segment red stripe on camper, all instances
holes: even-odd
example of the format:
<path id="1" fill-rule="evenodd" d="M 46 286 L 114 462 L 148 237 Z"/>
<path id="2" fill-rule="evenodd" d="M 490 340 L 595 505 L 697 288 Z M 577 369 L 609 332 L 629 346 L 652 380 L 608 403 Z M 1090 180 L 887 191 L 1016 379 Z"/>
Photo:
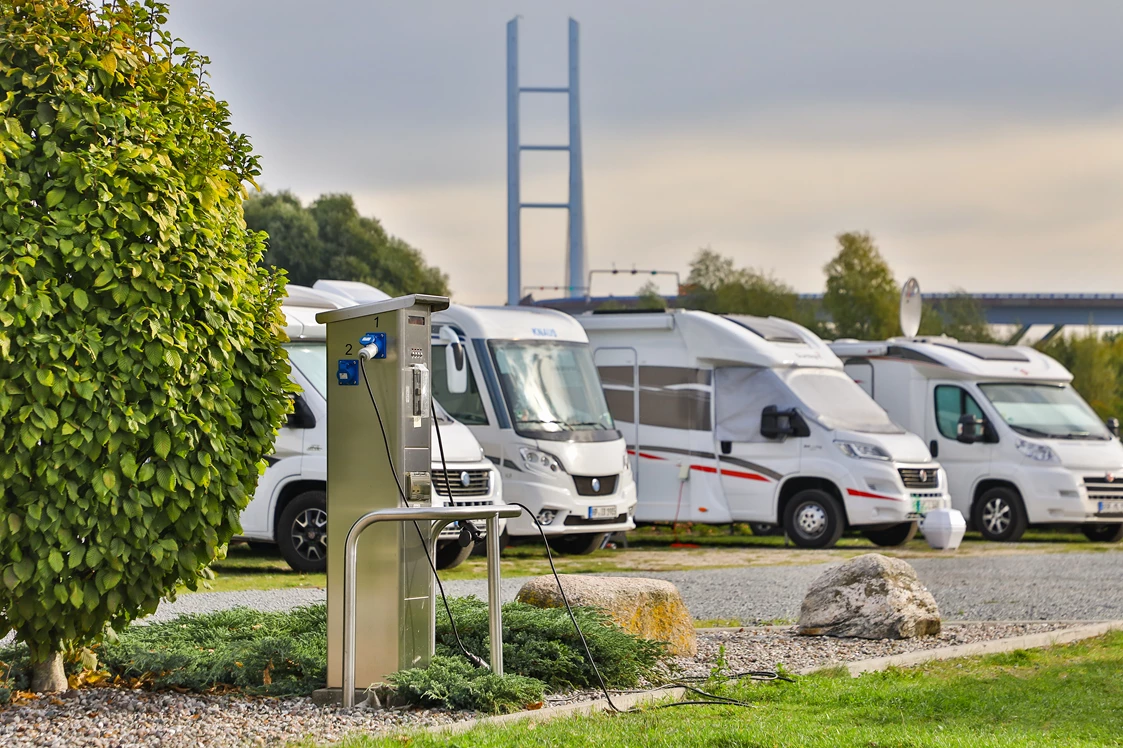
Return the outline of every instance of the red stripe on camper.
<path id="1" fill-rule="evenodd" d="M 847 493 L 852 496 L 858 497 L 892 501 L 903 501 L 906 499 L 885 496 L 853 489 L 847 489 Z"/>
<path id="2" fill-rule="evenodd" d="M 725 469 L 721 469 L 720 474 L 726 476 L 765 482 L 769 482 L 770 479 L 760 474 Z M 717 474 L 719 470 L 715 467 L 693 464 L 688 469 L 713 474 Z M 666 458 L 644 452 L 638 452 L 639 456 L 644 458 L 656 460 L 668 460 Z M 627 450 L 629 454 L 634 455 L 637 453 L 633 450 Z"/>

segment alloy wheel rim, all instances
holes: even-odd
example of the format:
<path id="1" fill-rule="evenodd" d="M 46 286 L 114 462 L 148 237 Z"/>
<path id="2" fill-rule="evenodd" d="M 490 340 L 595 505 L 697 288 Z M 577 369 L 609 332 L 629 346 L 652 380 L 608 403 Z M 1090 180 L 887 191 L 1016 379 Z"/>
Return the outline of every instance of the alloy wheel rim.
<path id="1" fill-rule="evenodd" d="M 1010 504 L 1001 498 L 993 498 L 985 504 L 982 517 L 984 525 L 991 534 L 1002 535 L 1009 527 L 1012 521 Z"/>
<path id="2" fill-rule="evenodd" d="M 326 558 L 327 526 L 327 519 L 326 510 L 319 508 L 309 508 L 301 512 L 294 520 L 291 535 L 294 550 L 303 558 L 309 561 L 317 562 Z"/>

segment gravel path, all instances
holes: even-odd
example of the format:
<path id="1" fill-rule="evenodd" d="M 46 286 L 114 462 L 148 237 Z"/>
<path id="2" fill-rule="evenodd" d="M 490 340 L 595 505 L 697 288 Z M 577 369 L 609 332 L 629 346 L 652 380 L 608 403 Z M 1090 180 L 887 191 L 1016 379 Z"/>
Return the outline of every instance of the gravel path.
<path id="1" fill-rule="evenodd" d="M 308 698 L 262 699 L 96 688 L 67 692 L 60 697 L 39 698 L 0 710 L 0 746 L 26 748 L 126 748 L 158 746 L 165 748 L 225 748 L 284 745 L 307 738 L 334 744 L 351 732 L 384 732 L 401 729 L 415 729 L 477 717 L 474 713 L 419 710 L 349 710 L 317 707 Z"/>

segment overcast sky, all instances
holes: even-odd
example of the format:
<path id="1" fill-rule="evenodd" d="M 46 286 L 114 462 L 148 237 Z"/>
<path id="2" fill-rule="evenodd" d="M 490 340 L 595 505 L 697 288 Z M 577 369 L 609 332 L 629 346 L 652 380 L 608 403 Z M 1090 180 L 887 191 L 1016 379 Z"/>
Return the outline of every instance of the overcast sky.
<path id="1" fill-rule="evenodd" d="M 172 0 L 172 31 L 212 59 L 211 83 L 262 156 L 264 187 L 291 190 L 309 201 L 324 192 L 351 192 L 364 213 L 375 216 L 449 274 L 456 299 L 470 303 L 503 302 L 506 284 L 505 22 L 520 14 L 522 84 L 565 85 L 567 15 L 580 21 L 588 266 L 685 270 L 698 247 L 709 246 L 745 265 L 772 271 L 800 291 L 822 290 L 822 267 L 835 252 L 834 234 L 853 229 L 872 231 L 900 280 L 915 274 L 925 290 L 1120 292 L 1123 224 L 1123 1 L 955 0 L 920 5 L 890 0 L 751 2 L 744 0 L 606 0 L 471 2 L 420 0 Z M 562 283 L 566 219 L 561 211 L 523 212 L 523 284 Z M 563 152 L 523 154 L 524 200 L 565 201 L 567 168 Z M 565 97 L 523 95 L 523 142 L 565 142 Z M 639 283 L 596 280 L 593 293 L 631 293 Z"/>

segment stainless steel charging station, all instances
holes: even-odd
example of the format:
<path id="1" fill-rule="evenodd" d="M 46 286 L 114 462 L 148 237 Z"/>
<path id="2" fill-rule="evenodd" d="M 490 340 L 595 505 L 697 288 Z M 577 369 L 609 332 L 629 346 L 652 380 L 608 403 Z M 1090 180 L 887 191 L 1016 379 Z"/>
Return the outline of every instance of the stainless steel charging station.
<path id="1" fill-rule="evenodd" d="M 320 313 L 316 319 L 327 326 L 328 391 L 328 590 L 328 690 L 343 687 L 343 660 L 345 540 L 352 525 L 370 511 L 402 507 L 398 487 L 387 460 L 386 443 L 399 481 L 412 507 L 430 506 L 430 313 L 448 308 L 446 297 L 414 295 Z M 400 669 L 427 665 L 432 650 L 434 619 L 432 573 L 424 553 L 430 522 L 419 523 L 423 540 L 413 522 L 391 522 L 371 527 L 357 542 L 356 592 L 355 681 L 362 689 Z M 385 432 L 384 439 L 370 394 L 377 402 Z"/>

